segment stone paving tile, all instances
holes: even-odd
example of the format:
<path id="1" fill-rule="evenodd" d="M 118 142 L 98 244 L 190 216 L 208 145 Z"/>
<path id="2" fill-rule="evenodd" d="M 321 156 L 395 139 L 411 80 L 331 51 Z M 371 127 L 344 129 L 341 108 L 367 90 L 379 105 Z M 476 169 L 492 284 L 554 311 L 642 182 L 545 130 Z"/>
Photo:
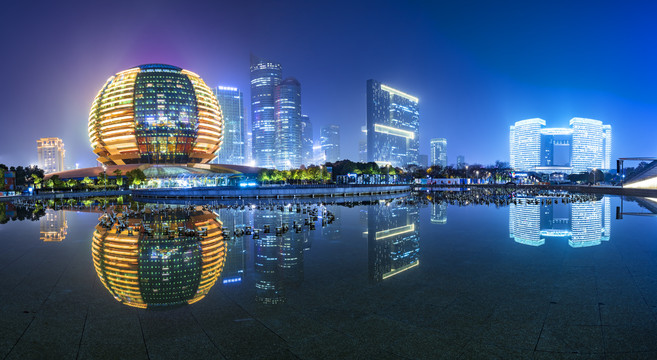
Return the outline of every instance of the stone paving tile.
<path id="1" fill-rule="evenodd" d="M 606 360 L 652 360 L 657 359 L 657 351 L 650 351 L 646 352 L 634 352 L 612 353 L 606 353 Z"/>
<path id="2" fill-rule="evenodd" d="M 533 355 L 533 359 L 538 360 L 574 360 L 578 359 L 589 360 L 605 360 L 606 358 L 605 354 L 601 353 L 588 353 L 566 352 L 552 352 L 536 351 Z"/>
<path id="3" fill-rule="evenodd" d="M 462 351 L 469 338 L 456 334 L 452 331 L 448 330 L 441 331 L 421 329 L 400 334 L 388 345 L 388 351 L 400 356 L 417 359 L 453 359 L 458 357 Z"/>
<path id="4" fill-rule="evenodd" d="M 514 348 L 509 348 L 488 342 L 476 340 L 474 340 L 467 344 L 466 344 L 461 353 L 458 355 L 458 359 L 468 360 L 469 359 L 486 359 L 493 360 L 497 359 L 512 360 L 518 360 L 531 359 L 533 354 L 533 350 Z"/>
<path id="5" fill-rule="evenodd" d="M 79 344 L 70 344 L 58 342 L 53 342 L 42 339 L 37 339 L 25 340 L 21 339 L 21 340 L 5 359 L 10 360 L 32 360 L 50 360 L 48 359 L 58 360 L 75 359 L 78 352 Z"/>
<path id="6" fill-rule="evenodd" d="M 550 352 L 566 352 L 589 353 L 603 353 L 604 350 L 602 329 L 601 326 L 563 326 L 545 325 L 542 331 L 537 345 L 535 350 Z"/>
<path id="7" fill-rule="evenodd" d="M 645 351 L 657 351 L 657 325 L 652 321 L 648 323 L 627 325 L 623 326 L 604 326 L 603 330 L 605 347 L 605 351 L 611 353 Z"/>
<path id="8" fill-rule="evenodd" d="M 598 304 L 587 304 L 577 303 L 573 304 L 563 303 L 551 303 L 545 321 L 546 325 L 566 326 L 571 325 L 600 325 L 600 313 Z"/>
<path id="9" fill-rule="evenodd" d="M 149 359 L 145 346 L 142 341 L 142 344 L 118 343 L 83 343 L 80 347 L 77 359 L 102 360 L 132 360 Z"/>

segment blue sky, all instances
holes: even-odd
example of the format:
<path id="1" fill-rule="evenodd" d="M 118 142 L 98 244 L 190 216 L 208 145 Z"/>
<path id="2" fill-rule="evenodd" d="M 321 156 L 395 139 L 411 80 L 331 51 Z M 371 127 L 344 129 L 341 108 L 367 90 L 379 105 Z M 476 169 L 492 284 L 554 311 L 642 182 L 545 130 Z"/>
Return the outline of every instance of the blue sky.
<path id="1" fill-rule="evenodd" d="M 649 2 L 483 1 L 410 1 L 332 2 L 304 1 L 198 2 L 192 1 L 38 2 L 14 2 L 4 7 L 0 19 L 0 35 L 4 49 L 0 62 L 4 71 L 1 101 L 0 162 L 12 165 L 36 163 L 36 138 L 52 136 L 63 137 L 70 162 L 86 166 L 94 165 L 86 131 L 89 106 L 108 76 L 132 66 L 151 62 L 168 63 L 192 70 L 202 76 L 209 86 L 223 85 L 239 87 L 249 96 L 249 53 L 281 62 L 285 76 L 295 76 L 302 84 L 302 111 L 310 116 L 317 137 L 321 126 L 332 122 L 342 127 L 342 156 L 357 159 L 357 136 L 366 119 L 365 80 L 373 78 L 420 98 L 421 152 L 427 154 L 430 137 L 447 137 L 449 162 L 454 162 L 458 154 L 465 155 L 467 163 L 491 164 L 496 160 L 508 161 L 508 126 L 516 121 L 541 116 L 550 127 L 567 126 L 570 117 L 593 117 L 613 126 L 613 157 L 657 156 L 657 126 L 652 125 L 657 117 L 657 26 L 654 20 L 657 4 Z"/>

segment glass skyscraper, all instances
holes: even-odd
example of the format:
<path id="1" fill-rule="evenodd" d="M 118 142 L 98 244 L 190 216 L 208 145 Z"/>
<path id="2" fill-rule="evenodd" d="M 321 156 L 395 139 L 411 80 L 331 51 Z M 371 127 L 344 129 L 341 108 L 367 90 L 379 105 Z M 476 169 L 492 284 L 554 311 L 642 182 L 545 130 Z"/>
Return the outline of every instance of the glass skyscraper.
<path id="1" fill-rule="evenodd" d="M 320 133 L 320 141 L 322 152 L 325 156 L 325 162 L 335 162 L 340 160 L 340 129 L 338 125 L 331 124 L 325 127 L 322 127 Z"/>
<path id="2" fill-rule="evenodd" d="M 431 139 L 430 146 L 430 165 L 433 166 L 437 165 L 443 167 L 447 167 L 447 155 L 446 150 L 447 144 L 447 140 L 443 138 L 435 138 Z"/>
<path id="3" fill-rule="evenodd" d="M 282 81 L 282 69 L 281 64 L 259 58 L 251 54 L 251 61 L 250 69 L 251 79 L 251 101 L 253 144 L 253 158 L 256 166 L 265 167 L 274 167 L 276 149 L 274 148 L 275 144 L 275 106 L 274 89 Z"/>
<path id="4" fill-rule="evenodd" d="M 284 169 L 286 170 L 299 168 L 302 162 L 302 130 L 301 107 L 301 91 L 300 84 L 295 78 L 287 78 L 277 85 L 274 90 L 275 106 L 275 140 L 274 144 L 275 148 L 274 165 L 277 169 Z"/>
<path id="5" fill-rule="evenodd" d="M 314 163 L 314 153 L 313 149 L 314 143 L 313 129 L 308 115 L 301 115 L 302 135 L 302 164 L 306 165 L 310 165 Z"/>
<path id="6" fill-rule="evenodd" d="M 570 120 L 570 128 L 544 128 L 545 124 L 544 120 L 536 118 L 516 122 L 510 129 L 510 151 L 511 167 L 518 171 L 557 172 L 573 173 L 588 171 L 595 169 L 609 170 L 611 166 L 611 148 L 612 134 L 610 125 L 603 125 L 601 121 L 582 118 L 574 118 Z"/>
<path id="7" fill-rule="evenodd" d="M 246 163 L 246 133 L 244 111 L 243 94 L 238 88 L 219 86 L 213 89 L 218 102 L 222 111 L 224 121 L 223 138 L 223 144 L 220 150 L 216 153 L 217 157 L 214 162 L 220 164 L 227 164 L 242 165 Z"/>
<path id="8" fill-rule="evenodd" d="M 419 145 L 419 115 L 418 98 L 400 91 L 374 80 L 367 80 L 367 156 L 368 160 L 384 165 L 389 164 L 396 167 L 404 167 L 410 164 L 418 165 Z"/>

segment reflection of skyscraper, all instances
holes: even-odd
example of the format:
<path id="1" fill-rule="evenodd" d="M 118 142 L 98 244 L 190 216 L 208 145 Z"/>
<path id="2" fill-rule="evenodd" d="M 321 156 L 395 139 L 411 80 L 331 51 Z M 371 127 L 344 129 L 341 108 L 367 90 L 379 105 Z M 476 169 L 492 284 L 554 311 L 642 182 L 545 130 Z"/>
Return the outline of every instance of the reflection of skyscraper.
<path id="1" fill-rule="evenodd" d="M 598 245 L 603 241 L 609 240 L 611 227 L 611 209 L 608 197 L 597 201 L 566 204 L 533 204 L 523 203 L 519 205 L 510 205 L 509 220 L 510 236 L 518 243 L 535 246 L 543 245 L 549 239 L 565 239 L 571 247 L 584 247 Z"/>
<path id="2" fill-rule="evenodd" d="M 519 205 L 510 204 L 510 216 L 509 223 L 510 237 L 514 239 L 518 243 L 535 246 L 543 245 L 545 241 L 540 235 L 540 205 L 523 203 Z"/>
<path id="3" fill-rule="evenodd" d="M 419 209 L 414 206 L 389 206 L 382 203 L 368 206 L 368 226 L 367 230 L 368 244 L 368 258 L 370 279 L 376 283 L 419 265 Z"/>
<path id="4" fill-rule="evenodd" d="M 143 217 L 131 218 L 127 222 L 133 230 L 125 229 L 121 231 L 114 225 L 108 229 L 99 224 L 93 234 L 92 253 L 95 269 L 101 281 L 117 301 L 132 307 L 145 308 L 161 308 L 194 303 L 202 299 L 214 285 L 223 268 L 226 254 L 225 242 L 221 233 L 221 223 L 217 221 L 213 213 L 206 211 L 196 211 L 190 214 L 184 211 L 176 211 L 167 213 L 147 214 Z M 196 234 L 197 230 L 203 231 L 207 229 L 207 234 Z M 139 224 L 143 224 L 144 230 L 139 232 Z M 183 230 L 192 230 L 188 234 Z"/>
<path id="5" fill-rule="evenodd" d="M 243 281 L 246 268 L 246 258 L 245 237 L 233 237 L 227 243 L 227 249 L 226 262 L 221 277 L 221 281 L 223 285 L 237 284 Z M 248 218 L 252 213 L 243 209 L 220 209 L 218 219 L 221 220 L 224 229 L 227 229 L 232 232 L 238 228 L 245 228 L 250 222 Z"/>
<path id="6" fill-rule="evenodd" d="M 63 210 L 54 211 L 56 210 L 47 209 L 44 216 L 39 219 L 40 223 L 40 240 L 47 242 L 60 242 L 64 240 L 67 234 L 67 223 L 65 213 Z"/>
<path id="7" fill-rule="evenodd" d="M 438 224 L 445 224 L 447 221 L 447 203 L 445 202 L 435 202 L 432 204 L 431 219 L 431 223 Z"/>

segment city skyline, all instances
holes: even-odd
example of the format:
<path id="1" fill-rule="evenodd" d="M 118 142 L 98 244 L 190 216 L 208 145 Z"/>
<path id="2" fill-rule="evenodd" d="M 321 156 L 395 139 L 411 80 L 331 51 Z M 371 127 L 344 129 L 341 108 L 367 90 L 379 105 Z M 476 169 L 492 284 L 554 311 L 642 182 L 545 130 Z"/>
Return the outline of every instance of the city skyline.
<path id="1" fill-rule="evenodd" d="M 380 20 L 366 17 L 373 3 L 352 4 L 346 13 L 335 6 L 289 2 L 275 4 L 257 3 L 257 12 L 236 4 L 223 8 L 213 3 L 189 4 L 190 14 L 175 11 L 182 3 L 171 1 L 160 7 L 118 2 L 110 5 L 84 4 L 55 7 L 51 4 L 9 4 L 1 26 L 5 35 L 21 31 L 21 37 L 4 37 L 10 55 L 0 60 L 9 71 L 3 93 L 6 130 L 1 136 L 0 162 L 10 165 L 36 164 L 36 154 L 26 146 L 41 137 L 60 137 L 67 145 L 67 158 L 83 167 L 95 165 L 83 127 L 91 102 L 108 75 L 139 64 L 158 62 L 194 69 L 212 88 L 220 84 L 249 89 L 248 53 L 252 52 L 281 62 L 304 86 L 304 112 L 311 116 L 316 129 L 334 122 L 344 129 L 342 157 L 357 160 L 359 130 L 366 120 L 365 96 L 361 84 L 370 77 L 417 95 L 422 103 L 422 135 L 419 154 L 429 154 L 429 138 L 442 136 L 450 141 L 450 153 L 463 155 L 473 163 L 491 164 L 496 160 L 508 161 L 508 123 L 535 116 L 548 120 L 554 127 L 567 127 L 565 120 L 577 116 L 598 119 L 615 127 L 612 159 L 623 156 L 653 156 L 656 151 L 652 143 L 657 129 L 635 130 L 657 115 L 657 73 L 651 68 L 657 55 L 647 35 L 656 29 L 649 16 L 654 4 L 630 7 L 609 3 L 567 3 L 533 4 L 519 3 L 462 5 L 447 2 L 430 4 L 376 2 Z M 367 25 L 382 22 L 407 24 L 394 34 L 392 41 L 406 41 L 408 53 L 388 55 L 385 45 L 390 39 L 377 38 Z M 123 27 L 115 26 L 111 17 L 91 14 L 116 13 L 129 6 L 134 9 L 122 19 Z M 29 93 L 31 84 L 38 84 L 49 96 L 35 100 Z M 206 46 L 217 34 L 226 34 L 218 46 Z M 305 15 L 297 21 L 280 21 L 293 17 L 290 7 Z M 160 20 L 180 16 L 180 23 L 173 24 Z M 294 47 L 284 46 L 290 37 L 299 39 Z M 153 13 L 147 19 L 135 17 L 143 12 Z M 466 24 L 457 20 L 465 15 L 472 19 Z M 224 22 L 216 19 L 218 12 L 226 15 Z M 569 24 L 584 22 L 587 27 L 574 27 Z M 275 36 L 266 30 L 278 25 Z M 94 18 L 93 24 L 79 19 Z M 315 61 L 307 62 L 309 53 Z"/>

